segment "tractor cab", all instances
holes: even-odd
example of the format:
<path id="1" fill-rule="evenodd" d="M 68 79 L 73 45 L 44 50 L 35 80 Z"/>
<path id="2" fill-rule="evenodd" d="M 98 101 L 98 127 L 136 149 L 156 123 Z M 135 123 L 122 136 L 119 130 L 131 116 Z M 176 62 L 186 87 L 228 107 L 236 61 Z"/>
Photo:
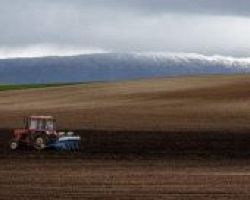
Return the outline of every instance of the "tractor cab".
<path id="1" fill-rule="evenodd" d="M 56 129 L 56 124 L 55 119 L 51 116 L 30 116 L 29 118 L 25 119 L 25 129 L 31 131 L 33 131 L 38 132 L 36 131 L 43 132 L 47 132 L 54 133 Z"/>

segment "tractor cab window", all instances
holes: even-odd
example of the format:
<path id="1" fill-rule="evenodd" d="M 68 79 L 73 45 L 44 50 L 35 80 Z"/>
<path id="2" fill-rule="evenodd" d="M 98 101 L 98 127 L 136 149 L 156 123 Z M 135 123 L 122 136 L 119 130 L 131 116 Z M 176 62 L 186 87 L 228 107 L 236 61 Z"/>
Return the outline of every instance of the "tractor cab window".
<path id="1" fill-rule="evenodd" d="M 37 119 L 37 130 L 44 130 L 44 120 L 40 119 Z"/>
<path id="2" fill-rule="evenodd" d="M 52 120 L 47 120 L 46 122 L 45 129 L 50 131 L 54 130 L 54 121 Z"/>
<path id="3" fill-rule="evenodd" d="M 45 121 L 42 119 L 31 119 L 30 122 L 30 129 L 33 130 L 44 130 L 45 126 Z"/>
<path id="4" fill-rule="evenodd" d="M 41 119 L 33 118 L 35 119 L 31 119 L 30 122 L 29 128 L 32 130 L 42 130 L 40 131 L 46 130 L 51 131 L 55 129 L 54 120 L 52 119 Z"/>
<path id="5" fill-rule="evenodd" d="M 37 129 L 37 120 L 35 119 L 31 119 L 30 122 L 30 129 L 34 130 Z"/>

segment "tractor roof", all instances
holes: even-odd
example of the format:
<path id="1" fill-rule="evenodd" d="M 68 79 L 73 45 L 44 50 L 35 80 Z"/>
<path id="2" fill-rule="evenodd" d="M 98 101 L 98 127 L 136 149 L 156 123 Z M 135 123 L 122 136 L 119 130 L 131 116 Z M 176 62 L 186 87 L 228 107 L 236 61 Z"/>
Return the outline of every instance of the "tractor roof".
<path id="1" fill-rule="evenodd" d="M 35 119 L 55 119 L 51 116 L 43 116 L 33 115 L 31 116 L 30 117 L 30 118 Z"/>

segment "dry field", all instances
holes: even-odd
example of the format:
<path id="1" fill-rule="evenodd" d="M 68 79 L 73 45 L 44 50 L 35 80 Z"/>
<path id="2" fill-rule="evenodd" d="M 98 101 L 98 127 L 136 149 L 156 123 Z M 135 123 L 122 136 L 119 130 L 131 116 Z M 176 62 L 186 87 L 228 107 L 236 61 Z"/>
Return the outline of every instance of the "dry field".
<path id="1" fill-rule="evenodd" d="M 105 84 L 99 83 L 87 85 L 68 86 L 57 88 L 34 89 L 14 91 L 0 92 L 0 128 L 5 128 L 22 127 L 22 117 L 31 114 L 51 114 L 57 117 L 59 128 L 82 129 L 126 130 L 132 130 L 171 131 L 199 131 L 228 130 L 233 131 L 246 130 L 250 130 L 250 75 L 234 75 L 230 76 L 212 76 L 180 78 L 166 78 Z"/>
<path id="2" fill-rule="evenodd" d="M 41 155 L 36 158 L 12 158 L 12 160 L 0 160 L 0 189 L 1 199 L 31 199 L 116 199 L 186 199 L 228 199 L 232 200 L 239 199 L 244 199 L 246 200 L 250 198 L 250 178 L 249 174 L 250 170 L 250 161 L 211 161 L 170 160 L 160 160 L 154 159 L 150 160 L 128 159 L 124 160 L 94 159 L 75 159 L 69 158 L 51 159 L 44 159 Z"/>
<path id="3" fill-rule="evenodd" d="M 66 86 L 54 88 L 35 89 L 0 92 L 0 199 L 106 199 L 238 199 L 250 199 L 250 79 L 250 75 L 234 75 L 232 76 L 214 76 L 175 78 L 163 78 L 128 82 Z M 22 118 L 30 114 L 50 114 L 56 116 L 60 129 L 74 129 L 84 138 L 83 151 L 75 153 L 55 152 L 50 151 L 42 152 L 37 152 L 24 149 L 13 153 L 8 150 L 7 145 L 10 135 L 11 129 L 15 127 L 22 127 Z"/>

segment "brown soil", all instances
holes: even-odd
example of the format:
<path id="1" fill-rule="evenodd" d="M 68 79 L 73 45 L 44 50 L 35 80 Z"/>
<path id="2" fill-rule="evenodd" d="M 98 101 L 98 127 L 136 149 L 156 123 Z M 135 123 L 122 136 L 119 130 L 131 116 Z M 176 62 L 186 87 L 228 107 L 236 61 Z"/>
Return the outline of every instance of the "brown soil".
<path id="1" fill-rule="evenodd" d="M 0 123 L 0 138 L 0 199 L 132 199 L 250 199 L 250 138 L 249 134 L 250 126 L 250 114 L 249 110 L 250 98 L 250 75 L 238 75 L 237 76 L 199 77 L 144 80 L 120 83 L 96 84 L 85 86 L 68 86 L 61 88 L 53 88 L 33 90 L 0 92 Z M 64 129 L 74 129 L 84 140 L 81 152 L 58 152 L 52 151 L 38 152 L 28 149 L 22 149 L 16 152 L 10 152 L 7 145 L 14 127 L 22 127 L 22 117 L 31 114 L 51 114 L 57 117 L 59 128 Z"/>
<path id="2" fill-rule="evenodd" d="M 34 159 L 22 159 L 21 157 L 17 159 L 5 160 L 0 160 L 0 189 L 1 199 L 104 199 L 187 199 L 245 199 L 249 199 L 250 179 L 249 175 L 250 167 L 250 161 L 234 161 L 230 160 L 224 161 L 216 161 L 177 160 L 140 160 L 136 159 L 126 160 L 88 159 L 45 159 L 40 158 Z"/>
<path id="3" fill-rule="evenodd" d="M 194 131 L 250 131 L 250 75 L 235 75 L 233 76 L 215 76 L 199 77 L 177 78 L 167 78 L 125 82 L 115 83 L 99 83 L 87 85 L 69 86 L 58 88 L 32 89 L 21 91 L 16 91 L 0 92 L 0 128 L 7 128 L 22 127 L 23 117 L 32 114 L 51 114 L 57 118 L 59 128 L 74 129 L 92 129 L 115 130 L 162 131 L 179 131 L 183 132 Z"/>
<path id="4" fill-rule="evenodd" d="M 0 169 L 0 199 L 25 199 L 29 200 L 36 199 L 143 199 L 213 199 L 250 199 L 250 177 L 250 138 L 248 133 L 222 133 L 218 132 L 208 133 L 190 133 L 138 132 L 94 131 L 86 130 L 77 132 L 84 138 L 83 149 L 79 152 L 56 152 L 51 150 L 40 152 L 28 149 L 22 149 L 16 152 L 11 152 L 6 145 L 10 137 L 7 130 L 1 130 Z"/>

